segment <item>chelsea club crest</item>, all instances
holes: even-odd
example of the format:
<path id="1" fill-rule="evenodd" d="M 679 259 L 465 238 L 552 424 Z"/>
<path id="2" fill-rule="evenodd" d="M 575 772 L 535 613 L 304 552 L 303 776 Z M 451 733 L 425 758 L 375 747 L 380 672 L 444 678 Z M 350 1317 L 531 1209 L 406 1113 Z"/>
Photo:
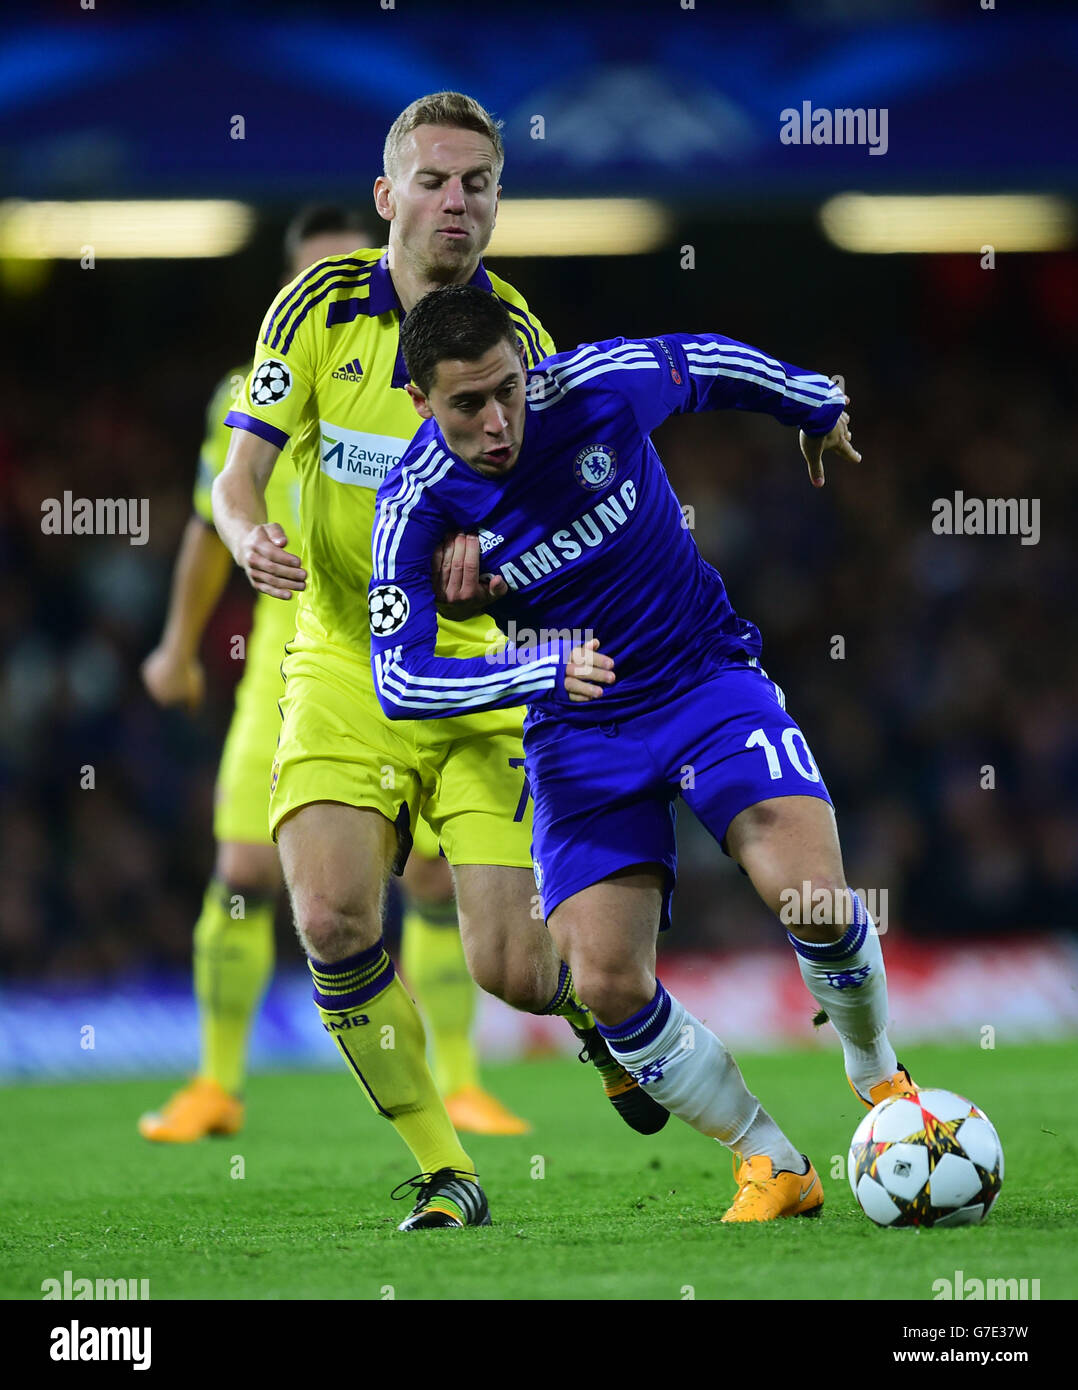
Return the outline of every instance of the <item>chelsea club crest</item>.
<path id="1" fill-rule="evenodd" d="M 616 474 L 616 452 L 602 445 L 592 444 L 581 451 L 574 460 L 574 475 L 580 485 L 590 490 L 598 490 L 612 482 Z"/>

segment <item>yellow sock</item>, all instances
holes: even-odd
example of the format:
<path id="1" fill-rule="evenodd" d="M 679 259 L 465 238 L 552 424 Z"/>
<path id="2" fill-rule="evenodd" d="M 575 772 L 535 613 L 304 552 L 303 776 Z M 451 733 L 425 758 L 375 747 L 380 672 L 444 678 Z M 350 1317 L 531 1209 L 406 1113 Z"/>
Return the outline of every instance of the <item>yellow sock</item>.
<path id="1" fill-rule="evenodd" d="M 558 986 L 555 994 L 545 1008 L 538 1012 L 565 1017 L 572 1027 L 578 1030 L 589 1029 L 595 1026 L 595 1019 L 591 1012 L 582 1002 L 576 992 L 570 968 L 565 961 L 560 961 Z"/>
<path id="2" fill-rule="evenodd" d="M 431 1173 L 447 1166 L 470 1174 L 475 1171 L 472 1161 L 460 1144 L 426 1061 L 426 1037 L 417 1008 L 395 971 L 380 939 L 374 946 L 332 965 L 308 959 L 314 983 L 314 997 L 323 1023 L 376 1111 L 390 1121 L 414 1156 L 421 1172 Z"/>
<path id="3" fill-rule="evenodd" d="M 442 908 L 408 909 L 402 917 L 401 969 L 422 1013 L 430 1033 L 434 1078 L 443 1097 L 479 1084 L 478 1053 L 472 1036 L 478 991 L 468 971 L 459 932 L 455 903 L 451 902 Z"/>
<path id="4" fill-rule="evenodd" d="M 250 1028 L 270 978 L 274 963 L 274 902 L 269 899 L 235 895 L 216 878 L 208 885 L 194 936 L 194 979 L 201 1029 L 201 1075 L 214 1079 L 233 1096 L 241 1092 L 245 1078 Z"/>

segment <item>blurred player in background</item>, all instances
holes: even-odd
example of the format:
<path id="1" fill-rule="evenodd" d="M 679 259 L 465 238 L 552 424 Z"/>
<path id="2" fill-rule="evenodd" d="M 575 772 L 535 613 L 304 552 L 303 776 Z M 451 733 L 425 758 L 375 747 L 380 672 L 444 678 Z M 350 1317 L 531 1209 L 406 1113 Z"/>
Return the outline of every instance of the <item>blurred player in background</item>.
<path id="1" fill-rule="evenodd" d="M 365 250 L 321 262 L 280 293 L 265 318 L 244 400 L 226 419 L 235 429 L 225 468 L 213 489 L 217 530 L 259 591 L 286 601 L 298 594 L 297 630 L 284 664 L 283 723 L 273 775 L 271 811 L 299 934 L 308 955 L 320 1017 L 377 1113 L 389 1119 L 418 1162 L 415 1208 L 401 1229 L 488 1224 L 490 1213 L 471 1160 L 459 1143 L 426 1065 L 422 1024 L 384 949 L 381 902 L 389 872 L 406 860 L 417 815 L 427 820 L 453 868 L 462 938 L 472 974 L 480 985 L 520 1009 L 565 1016 L 599 1073 L 606 1094 L 625 1122 L 644 1132 L 655 1132 L 669 1117 L 610 1055 L 533 905 L 530 802 L 523 769 L 522 708 L 431 724 L 391 725 L 373 691 L 366 598 L 376 489 L 417 429 L 399 345 L 400 323 L 412 306 L 437 285 L 471 283 L 504 304 L 531 365 L 554 347 L 520 295 L 480 263 L 494 227 L 504 153 L 498 127 L 477 101 L 458 93 L 440 93 L 414 101 L 391 126 L 374 192 L 377 212 L 389 225 L 388 251 Z M 263 496 L 280 452 L 288 443 L 301 480 L 302 559 L 288 551 L 285 531 L 268 522 Z M 480 653 L 487 647 L 487 623 L 444 624 L 438 642 L 449 652 Z"/>
<path id="2" fill-rule="evenodd" d="M 273 971 L 275 905 L 283 883 L 279 858 L 267 826 L 270 773 L 280 727 L 281 661 L 295 630 L 295 605 L 257 596 L 243 674 L 236 691 L 235 706 L 218 773 L 214 811 L 215 868 L 194 933 L 194 984 L 200 1019 L 201 1055 L 198 1075 L 158 1112 L 142 1116 L 138 1128 L 147 1140 L 190 1143 L 207 1135 L 237 1133 L 244 1120 L 243 1092 L 251 1026 Z M 401 954 L 403 970 L 430 1027 L 436 1080 L 456 1128 L 494 1134 L 524 1133 L 529 1127 L 480 1087 L 473 1028 L 478 990 L 468 972 L 459 935 L 450 870 L 430 829 L 421 823 L 405 874 Z M 198 708 L 204 695 L 204 677 L 198 654 L 205 627 L 227 584 L 234 561 L 213 527 L 210 487 L 224 465 L 230 433 L 224 422 L 251 364 L 224 377 L 210 402 L 194 497 L 194 514 L 187 526 L 175 564 L 168 614 L 160 642 L 141 667 L 146 690 L 159 705 Z M 285 236 L 286 284 L 323 257 L 347 252 L 370 239 L 368 230 L 344 208 L 316 205 L 297 214 Z M 291 535 L 298 535 L 299 481 L 286 448 L 266 489 L 267 514 Z"/>

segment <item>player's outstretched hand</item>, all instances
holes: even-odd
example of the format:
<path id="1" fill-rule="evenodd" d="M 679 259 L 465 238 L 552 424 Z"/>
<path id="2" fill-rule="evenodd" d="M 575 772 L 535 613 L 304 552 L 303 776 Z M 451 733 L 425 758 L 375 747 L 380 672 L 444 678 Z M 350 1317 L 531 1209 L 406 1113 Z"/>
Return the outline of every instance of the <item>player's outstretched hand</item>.
<path id="1" fill-rule="evenodd" d="M 161 644 L 142 663 L 140 671 L 144 686 L 155 703 L 165 708 L 182 704 L 193 713 L 202 703 L 205 685 L 203 668 L 196 658 L 182 656 Z"/>
<path id="2" fill-rule="evenodd" d="M 569 661 L 566 666 L 565 689 L 569 692 L 570 702 L 584 702 L 600 697 L 604 687 L 613 683 L 615 679 L 613 658 L 598 651 L 600 644 L 599 639 L 593 638 L 580 646 L 571 649 Z"/>
<path id="3" fill-rule="evenodd" d="M 861 462 L 861 455 L 853 448 L 849 413 L 844 411 L 831 431 L 827 435 L 811 437 L 801 431 L 799 436 L 801 450 L 808 466 L 811 482 L 814 487 L 822 487 L 825 481 L 822 457 L 827 450 L 834 449 L 842 456 L 854 462 Z M 850 398 L 845 396 L 845 404 L 850 405 Z"/>
<path id="4" fill-rule="evenodd" d="M 462 620 L 480 613 L 496 600 L 508 592 L 508 585 L 500 575 L 480 574 L 481 547 L 477 534 L 462 531 L 448 534 L 432 556 L 432 571 L 437 611 L 443 616 L 456 620 Z"/>
<path id="5" fill-rule="evenodd" d="M 253 587 L 258 591 L 283 600 L 290 600 L 293 592 L 304 591 L 306 574 L 299 557 L 286 552 L 287 536 L 279 524 L 271 522 L 253 526 L 244 538 L 239 559 Z"/>

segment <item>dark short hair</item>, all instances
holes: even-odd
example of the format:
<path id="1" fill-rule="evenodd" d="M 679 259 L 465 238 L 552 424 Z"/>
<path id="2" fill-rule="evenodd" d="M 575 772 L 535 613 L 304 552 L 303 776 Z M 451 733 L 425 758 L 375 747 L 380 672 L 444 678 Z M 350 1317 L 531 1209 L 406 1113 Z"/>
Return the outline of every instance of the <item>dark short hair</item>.
<path id="1" fill-rule="evenodd" d="M 367 222 L 355 209 L 335 204 L 307 204 L 292 217 L 285 231 L 283 248 L 287 262 L 290 266 L 302 243 L 309 238 L 326 234 L 351 232 L 356 234 L 356 247 L 364 245 L 370 236 Z"/>
<path id="2" fill-rule="evenodd" d="M 476 361 L 504 339 L 516 347 L 518 340 L 514 326 L 504 305 L 495 295 L 470 285 L 456 285 L 439 288 L 427 294 L 407 313 L 400 330 L 400 344 L 411 379 L 423 394 L 429 394 L 439 363 L 444 360 Z"/>

